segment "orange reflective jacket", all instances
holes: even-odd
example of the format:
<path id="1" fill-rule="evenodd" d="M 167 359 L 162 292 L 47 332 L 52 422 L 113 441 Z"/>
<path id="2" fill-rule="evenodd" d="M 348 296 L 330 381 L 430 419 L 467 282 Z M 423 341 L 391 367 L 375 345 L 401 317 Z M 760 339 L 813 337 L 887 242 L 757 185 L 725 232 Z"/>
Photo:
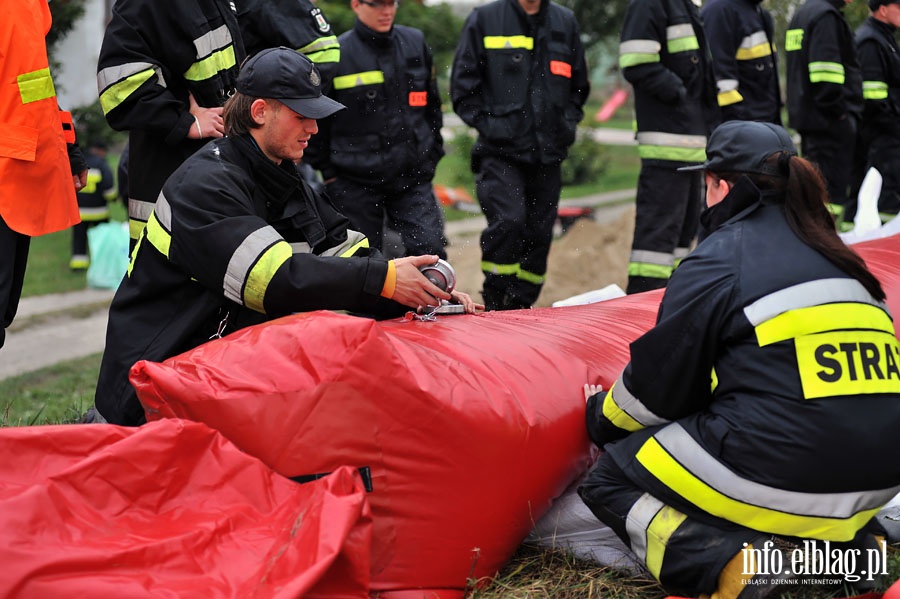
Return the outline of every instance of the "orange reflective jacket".
<path id="1" fill-rule="evenodd" d="M 62 121 L 49 68 L 45 38 L 52 22 L 47 0 L 22 0 L 5 4 L 6 17 L 0 20 L 0 148 L 0 213 L 10 228 L 25 235 L 34 236 L 65 229 L 80 221 Z"/>

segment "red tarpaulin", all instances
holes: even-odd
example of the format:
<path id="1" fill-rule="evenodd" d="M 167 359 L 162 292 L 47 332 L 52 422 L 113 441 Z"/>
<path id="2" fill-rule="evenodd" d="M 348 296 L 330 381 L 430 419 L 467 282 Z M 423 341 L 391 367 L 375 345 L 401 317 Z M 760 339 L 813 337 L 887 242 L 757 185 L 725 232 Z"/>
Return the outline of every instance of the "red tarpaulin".
<path id="1" fill-rule="evenodd" d="M 316 483 L 301 485 L 278 475 L 203 424 L 168 419 L 137 429 L 103 425 L 0 428 L 0 455 L 5 456 L 0 474 L 0 596 L 5 598 L 82 597 L 185 597 L 222 598 L 368 597 L 371 518 L 359 476 L 347 467 Z"/>
<path id="2" fill-rule="evenodd" d="M 493 575 L 507 560 L 551 502 L 589 463 L 589 442 L 585 434 L 583 383 L 611 384 L 627 362 L 629 343 L 653 325 L 661 291 L 586 306 L 441 317 L 435 322 L 401 321 L 379 322 L 325 312 L 296 315 L 237 332 L 161 363 L 138 362 L 132 370 L 132 381 L 151 420 L 176 417 L 205 422 L 282 474 L 292 477 L 320 474 L 347 465 L 370 472 L 372 490 L 367 496 L 372 508 L 374 530 L 371 558 L 371 590 L 389 597 L 423 597 L 423 588 L 443 597 L 460 597 L 469 579 Z M 900 238 L 888 238 L 857 246 L 884 282 L 894 314 L 900 311 Z"/>

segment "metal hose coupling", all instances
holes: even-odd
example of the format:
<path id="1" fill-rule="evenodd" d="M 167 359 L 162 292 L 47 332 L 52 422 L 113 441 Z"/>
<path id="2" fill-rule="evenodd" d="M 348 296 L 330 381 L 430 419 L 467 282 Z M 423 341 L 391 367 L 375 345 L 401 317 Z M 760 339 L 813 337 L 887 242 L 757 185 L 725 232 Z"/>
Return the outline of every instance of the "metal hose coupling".
<path id="1" fill-rule="evenodd" d="M 450 294 L 454 289 L 456 284 L 456 276 L 453 267 L 445 260 L 439 259 L 436 263 L 422 266 L 419 269 L 428 280 L 441 289 Z"/>

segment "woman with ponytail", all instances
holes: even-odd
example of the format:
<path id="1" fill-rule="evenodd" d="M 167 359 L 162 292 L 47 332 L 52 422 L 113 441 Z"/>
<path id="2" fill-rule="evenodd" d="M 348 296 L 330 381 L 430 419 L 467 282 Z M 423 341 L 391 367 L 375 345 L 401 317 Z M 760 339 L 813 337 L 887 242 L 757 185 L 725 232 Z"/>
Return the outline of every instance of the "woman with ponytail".
<path id="1" fill-rule="evenodd" d="M 694 168 L 705 170 L 708 206 L 701 218 L 706 237 L 675 271 L 663 297 L 655 327 L 631 344 L 631 360 L 611 389 L 588 398 L 587 427 L 592 440 L 604 450 L 578 491 L 597 518 L 612 528 L 668 590 L 692 596 L 711 593 L 713 597 L 773 597 L 790 578 L 807 575 L 823 579 L 822 563 L 809 558 L 821 551 L 863 556 L 881 550 L 875 535 L 884 533 L 873 516 L 900 491 L 900 462 L 882 457 L 900 455 L 900 350 L 882 287 L 857 254 L 840 240 L 826 206 L 827 195 L 822 177 L 811 163 L 799 157 L 785 129 L 769 123 L 730 121 L 719 126 L 708 139 L 706 163 Z M 874 585 L 873 565 L 861 559 L 841 575 L 861 589 Z"/>

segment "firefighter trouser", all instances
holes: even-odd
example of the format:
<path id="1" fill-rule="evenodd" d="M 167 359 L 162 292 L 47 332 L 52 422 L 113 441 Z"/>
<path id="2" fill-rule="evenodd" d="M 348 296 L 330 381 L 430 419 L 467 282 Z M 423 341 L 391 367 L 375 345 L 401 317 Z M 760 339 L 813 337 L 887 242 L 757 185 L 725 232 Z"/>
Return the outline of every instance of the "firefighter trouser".
<path id="1" fill-rule="evenodd" d="M 523 163 L 496 156 L 481 156 L 476 174 L 476 190 L 479 203 L 488 223 L 480 238 L 482 257 L 481 267 L 485 275 L 483 296 L 487 310 L 528 308 L 537 300 L 544 282 L 561 187 L 561 171 L 558 163 L 548 165 Z"/>
<path id="2" fill-rule="evenodd" d="M 843 222 L 851 223 L 856 213 L 856 197 L 850 197 L 849 189 L 853 178 L 854 150 L 857 140 L 857 122 L 854 116 L 847 117 L 833 122 L 829 130 L 817 131 L 801 131 L 801 149 L 803 157 L 817 165 L 825 179 L 833 213 L 839 226 Z"/>
<path id="3" fill-rule="evenodd" d="M 12 322 L 16 314 L 18 305 L 22 290 L 31 238 L 9 228 L 4 219 L 0 215 L 0 271 L 0 326 L 0 348 L 5 343 L 5 330 Z"/>
<path id="4" fill-rule="evenodd" d="M 900 144 L 879 144 L 875 143 L 868 149 L 868 165 L 877 169 L 883 178 L 881 193 L 878 203 L 878 209 L 885 221 L 900 211 Z"/>
<path id="5" fill-rule="evenodd" d="M 634 236 L 628 269 L 628 284 L 626 292 L 630 294 L 665 287 L 677 263 L 687 255 L 697 234 L 703 194 L 703 175 L 699 171 L 677 172 L 677 163 L 663 165 L 656 161 L 643 160 L 638 182 Z"/>
<path id="6" fill-rule="evenodd" d="M 744 543 L 751 543 L 761 533 L 726 522 L 720 527 L 689 517 L 644 491 L 631 482 L 609 454 L 602 454 L 578 490 L 579 495 L 597 518 L 611 528 L 630 548 L 656 579 L 670 592 L 692 596 L 716 591 L 719 574 L 728 562 L 744 548 Z"/>
<path id="7" fill-rule="evenodd" d="M 327 184 L 326 191 L 338 210 L 352 222 L 352 228 L 367 236 L 371 247 L 382 250 L 383 234 L 386 216 L 388 224 L 400 234 L 406 255 L 434 254 L 445 260 L 443 225 L 443 213 L 434 195 L 431 182 L 386 187 L 373 187 L 339 178 Z"/>

